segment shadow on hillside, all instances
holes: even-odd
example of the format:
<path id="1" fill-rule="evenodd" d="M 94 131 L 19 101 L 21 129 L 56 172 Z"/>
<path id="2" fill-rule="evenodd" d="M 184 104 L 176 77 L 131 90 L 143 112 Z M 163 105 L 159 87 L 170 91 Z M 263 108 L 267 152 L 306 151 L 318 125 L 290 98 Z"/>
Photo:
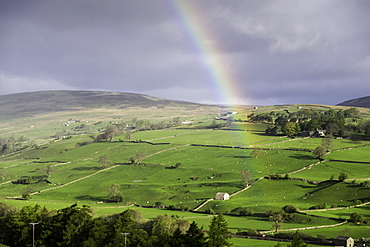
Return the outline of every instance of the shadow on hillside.
<path id="1" fill-rule="evenodd" d="M 297 154 L 295 155 L 293 155 L 289 156 L 289 157 L 301 160 L 312 160 L 315 158 L 311 155 L 307 155 Z"/>
<path id="2" fill-rule="evenodd" d="M 248 156 L 247 155 L 243 156 L 233 156 L 233 158 L 252 158 L 252 156 Z"/>
<path id="3" fill-rule="evenodd" d="M 241 182 L 212 182 L 210 183 L 202 183 L 198 184 L 198 187 L 206 186 L 219 187 L 231 187 L 240 188 L 244 188 L 241 184 Z"/>
<path id="4" fill-rule="evenodd" d="M 316 187 L 317 188 L 309 192 L 309 194 L 314 194 L 312 193 L 318 192 L 322 190 L 326 189 L 340 182 L 338 181 L 329 181 L 321 183 L 316 186 L 313 187 L 311 184 L 311 186 L 307 185 L 295 185 L 300 187 L 302 188 L 306 188 L 304 189 L 308 188 L 311 189 Z"/>
<path id="5" fill-rule="evenodd" d="M 71 169 L 74 170 L 84 171 L 93 170 L 99 170 L 102 168 L 98 166 L 93 166 L 95 167 L 78 167 Z"/>
<path id="6" fill-rule="evenodd" d="M 107 198 L 103 197 L 94 197 L 90 195 L 82 195 L 84 196 L 79 196 L 75 197 L 75 199 L 83 201 L 103 201 Z"/>
<path id="7" fill-rule="evenodd" d="M 179 167 L 171 166 L 167 166 L 169 167 L 165 167 L 165 169 L 177 169 Z"/>
<path id="8" fill-rule="evenodd" d="M 134 164 L 130 162 L 127 162 L 123 163 L 114 163 L 114 165 L 134 165 Z"/>
<path id="9" fill-rule="evenodd" d="M 272 135 L 268 135 L 264 132 L 266 131 L 259 130 L 261 131 L 258 130 L 255 130 L 255 132 L 253 134 L 257 135 L 262 136 L 273 138 L 281 137 L 285 135 L 280 134 Z"/>

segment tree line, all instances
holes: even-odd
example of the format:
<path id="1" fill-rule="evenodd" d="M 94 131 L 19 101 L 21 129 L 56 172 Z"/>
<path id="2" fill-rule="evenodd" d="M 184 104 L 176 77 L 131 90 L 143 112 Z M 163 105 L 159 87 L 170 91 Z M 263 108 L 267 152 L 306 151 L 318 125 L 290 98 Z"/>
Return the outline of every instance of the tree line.
<path id="1" fill-rule="evenodd" d="M 124 134 L 124 137 L 128 140 L 132 140 L 132 135 L 134 131 L 156 130 L 163 129 L 173 127 L 181 124 L 180 117 L 176 117 L 167 122 L 163 121 L 156 123 L 154 123 L 148 120 L 138 120 L 137 118 L 133 118 L 130 123 L 120 123 L 112 124 L 108 125 L 104 131 L 100 134 L 96 136 L 91 137 L 93 142 L 112 141 L 115 136 L 119 135 Z"/>
<path id="2" fill-rule="evenodd" d="M 348 137 L 352 133 L 361 133 L 365 135 L 365 137 L 370 138 L 370 121 L 364 121 L 360 120 L 360 114 L 357 108 L 350 108 L 345 110 L 338 110 L 330 109 L 325 111 L 309 109 L 303 109 L 290 113 L 289 111 L 281 112 L 275 112 L 255 114 L 255 113 L 248 115 L 249 121 L 254 122 L 260 122 L 269 123 L 273 124 L 266 129 L 266 134 L 272 135 L 277 134 L 279 126 L 284 135 L 293 136 L 303 131 L 326 130 L 326 134 L 330 134 L 334 136 L 343 137 Z M 349 122 L 345 120 L 349 118 Z"/>
<path id="3" fill-rule="evenodd" d="M 124 243 L 126 237 L 126 246 L 150 246 L 184 247 L 188 246 L 211 247 L 231 246 L 229 240 L 232 236 L 228 230 L 228 225 L 224 218 L 221 214 L 213 217 L 210 223 L 208 231 L 205 231 L 194 222 L 190 223 L 176 215 L 161 215 L 147 221 L 143 217 L 139 211 L 129 209 L 119 214 L 97 217 L 93 217 L 92 211 L 90 207 L 85 205 L 81 207 L 75 204 L 65 208 L 57 210 L 48 210 L 44 207 L 38 205 L 32 206 L 26 206 L 19 210 L 15 207 L 9 206 L 4 203 L 0 203 L 0 243 L 11 246 L 32 246 L 33 239 L 36 246 L 125 246 Z M 33 225 L 30 223 L 36 223 L 33 232 Z"/>
<path id="4" fill-rule="evenodd" d="M 30 146 L 35 145 L 34 143 L 28 144 L 26 143 L 29 139 L 23 136 L 17 137 L 11 136 L 13 137 L 6 137 L 0 138 L 0 154 L 3 155 L 4 155 L 21 150 Z"/>

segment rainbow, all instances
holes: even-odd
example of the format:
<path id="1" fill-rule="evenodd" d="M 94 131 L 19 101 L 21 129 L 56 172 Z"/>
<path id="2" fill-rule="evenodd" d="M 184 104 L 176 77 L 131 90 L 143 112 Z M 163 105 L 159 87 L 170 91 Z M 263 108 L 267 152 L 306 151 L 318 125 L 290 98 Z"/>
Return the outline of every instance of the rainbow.
<path id="1" fill-rule="evenodd" d="M 214 38 L 206 22 L 199 18 L 203 15 L 196 6 L 196 1 L 180 0 L 169 0 L 172 6 L 180 23 L 182 29 L 189 41 L 193 46 L 198 55 L 205 67 L 205 72 L 208 79 L 209 77 L 209 82 L 214 86 L 220 100 L 219 103 L 234 104 L 244 104 L 242 95 L 240 94 L 241 90 L 238 89 L 238 85 L 232 70 L 223 57 L 221 50 L 221 45 Z"/>
<path id="2" fill-rule="evenodd" d="M 169 0 L 180 24 L 181 29 L 188 41 L 192 46 L 205 68 L 205 72 L 212 89 L 214 89 L 214 93 L 219 101 L 216 103 L 229 104 L 238 104 L 243 105 L 247 104 L 243 91 L 239 89 L 238 82 L 232 69 L 227 63 L 222 52 L 221 45 L 214 38 L 210 28 L 207 26 L 207 22 L 200 18 L 205 15 L 200 12 L 200 8 L 197 8 L 197 1 L 185 0 Z M 246 133 L 239 132 L 231 133 L 239 143 L 247 143 L 251 141 Z M 233 110 L 231 105 L 229 110 Z M 244 151 L 240 151 L 245 155 Z"/>

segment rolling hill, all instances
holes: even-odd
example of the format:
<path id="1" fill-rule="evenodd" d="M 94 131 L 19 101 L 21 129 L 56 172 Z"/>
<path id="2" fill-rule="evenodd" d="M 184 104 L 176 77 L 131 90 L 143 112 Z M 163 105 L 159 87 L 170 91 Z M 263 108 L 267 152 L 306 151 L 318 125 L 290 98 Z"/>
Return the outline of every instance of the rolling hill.
<path id="1" fill-rule="evenodd" d="M 45 206 L 52 210 L 69 206 L 74 203 L 89 205 L 95 217 L 121 213 L 128 208 L 141 211 L 148 222 L 159 214 L 178 215 L 183 219 L 196 221 L 201 227 L 208 226 L 212 213 L 224 213 L 231 232 L 256 235 L 265 234 L 274 234 L 271 216 L 287 205 L 293 205 L 301 213 L 289 213 L 283 224 L 278 225 L 279 231 L 294 232 L 298 229 L 316 235 L 321 234 L 326 238 L 336 237 L 344 229 L 349 229 L 353 238 L 368 237 L 370 214 L 369 159 L 370 141 L 360 133 L 356 133 L 356 138 L 328 138 L 331 143 L 329 152 L 319 162 L 312 152 L 323 143 L 324 138 L 288 137 L 281 133 L 267 134 L 265 130 L 273 124 L 273 120 L 251 121 L 251 116 L 293 116 L 309 111 L 316 112 L 337 111 L 349 108 L 342 106 L 307 105 L 279 105 L 254 108 L 246 106 L 223 107 L 157 98 L 139 94 L 103 92 L 73 91 L 47 91 L 0 96 L 0 140 L 3 144 L 0 160 L 0 203 L 18 207 L 37 205 Z M 360 108 L 358 121 L 370 121 L 370 109 Z M 217 192 L 229 192 L 230 200 L 214 200 Z M 353 213 L 362 214 L 364 223 L 348 221 Z M 264 245 L 251 244 L 250 239 L 243 239 L 243 244 L 234 246 L 271 246 L 271 242 Z M 118 189 L 118 201 L 107 192 L 113 185 Z M 110 138 L 96 138 L 112 129 L 116 136 Z M 343 172 L 348 178 L 342 182 L 339 178 Z M 346 122 L 353 123 L 353 118 L 346 118 Z M 103 157 L 109 162 L 102 164 Z M 325 227 L 325 232 L 319 228 Z"/>
<path id="2" fill-rule="evenodd" d="M 362 97 L 345 101 L 338 104 L 336 105 L 341 106 L 346 106 L 357 107 L 361 107 L 370 108 L 370 96 L 364 96 L 366 97 Z"/>
<path id="3" fill-rule="evenodd" d="M 0 116 L 6 117 L 29 116 L 50 112 L 75 111 L 85 109 L 110 108 L 116 108 L 121 109 L 134 106 L 144 108 L 152 107 L 179 106 L 199 106 L 200 104 L 188 102 L 164 99 L 141 94 L 98 91 L 75 91 L 60 90 L 56 91 L 44 91 L 20 93 L 0 96 Z"/>
<path id="4" fill-rule="evenodd" d="M 221 106 L 203 104 L 159 98 L 141 94 L 98 91 L 40 91 L 5 95 L 0 95 L 0 137 L 21 136 L 26 136 L 33 140 L 43 140 L 50 139 L 50 136 L 59 131 L 65 131 L 70 132 L 70 128 L 66 130 L 65 126 L 67 122 L 96 123 L 103 123 L 131 122 L 132 119 L 144 120 L 149 121 L 154 124 L 166 121 L 171 121 L 175 118 L 181 118 L 181 121 L 202 121 L 203 117 L 212 114 L 216 114 L 222 110 Z M 91 132 L 94 132 L 103 126 L 97 125 L 91 125 Z"/>

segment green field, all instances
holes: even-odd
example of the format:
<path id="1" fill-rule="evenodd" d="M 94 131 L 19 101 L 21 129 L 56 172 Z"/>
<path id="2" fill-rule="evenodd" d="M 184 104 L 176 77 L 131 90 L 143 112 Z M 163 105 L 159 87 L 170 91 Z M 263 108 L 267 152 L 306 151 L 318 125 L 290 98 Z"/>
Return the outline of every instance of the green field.
<path id="1" fill-rule="evenodd" d="M 272 223 L 267 215 L 267 211 L 278 211 L 286 205 L 292 205 L 301 210 L 307 210 L 314 205 L 325 204 L 326 208 L 352 206 L 355 201 L 370 202 L 370 188 L 360 186 L 358 182 L 370 179 L 369 141 L 354 141 L 347 139 L 334 139 L 332 152 L 324 157 L 324 162 L 318 163 L 311 151 L 322 143 L 322 138 L 291 138 L 281 135 L 269 136 L 264 133 L 268 124 L 239 122 L 219 129 L 209 129 L 210 125 L 217 115 L 218 107 L 204 108 L 188 107 L 172 106 L 167 108 L 128 107 L 124 111 L 116 109 L 91 109 L 82 114 L 70 111 L 60 115 L 53 113 L 24 118 L 18 125 L 14 119 L 0 121 L 1 135 L 27 136 L 29 145 L 15 152 L 3 155 L 0 159 L 0 201 L 19 207 L 38 204 L 51 209 L 60 209 L 75 203 L 92 206 L 95 217 L 120 213 L 130 207 L 141 211 L 147 220 L 162 214 L 175 214 L 207 228 L 210 222 L 211 212 L 224 214 L 231 232 L 253 230 L 268 231 L 273 229 Z M 87 144 L 91 137 L 102 133 L 108 125 L 113 123 L 128 124 L 141 119 L 148 119 L 154 123 L 169 122 L 176 116 L 187 123 L 158 130 L 140 131 L 133 129 L 130 141 L 124 133 L 116 136 L 110 141 L 104 141 Z M 339 220 L 348 219 L 353 211 L 370 218 L 369 205 L 357 208 L 317 211 L 312 210 L 309 214 L 334 218 L 326 219 L 309 216 L 297 216 L 293 222 L 284 222 L 281 229 L 287 229 L 336 224 Z M 369 237 L 367 225 L 356 226 L 349 222 L 345 226 L 305 231 L 312 235 L 323 234 L 328 237 L 334 237 L 348 228 L 353 237 Z M 82 122 L 72 123 L 67 127 L 62 125 L 70 119 L 79 119 L 89 126 L 88 130 L 71 134 L 68 139 L 57 140 L 51 137 L 58 131 L 71 131 Z M 240 108 L 235 118 L 243 119 L 252 112 L 296 110 L 296 106 L 270 106 L 254 110 Z M 234 238 L 234 246 L 273 246 L 277 242 Z M 116 204 L 109 199 L 107 188 L 116 183 L 122 193 L 123 201 Z M 214 198 L 217 192 L 226 192 L 233 196 L 225 201 L 211 200 L 196 212 L 191 212 L 207 200 Z M 337 181 L 340 172 L 348 174 L 348 181 L 356 180 L 355 184 Z M 184 211 L 174 211 L 157 208 L 138 208 L 132 204 L 151 207 L 155 206 L 176 208 Z M 247 173 L 250 177 L 247 183 L 253 185 L 248 189 L 235 195 L 247 186 L 241 175 Z M 109 157 L 111 163 L 104 168 L 98 161 L 103 156 Z M 247 208 L 251 213 L 247 216 L 239 216 L 239 212 Z M 23 178 L 28 178 L 28 184 L 11 183 Z M 31 195 L 31 200 L 19 200 L 26 192 Z M 141 156 L 140 161 L 131 164 L 130 159 Z M 46 176 L 48 165 L 54 169 Z M 306 106 L 325 109 L 325 106 Z M 280 179 L 267 179 L 273 175 Z M 307 179 L 318 184 L 307 183 Z"/>

